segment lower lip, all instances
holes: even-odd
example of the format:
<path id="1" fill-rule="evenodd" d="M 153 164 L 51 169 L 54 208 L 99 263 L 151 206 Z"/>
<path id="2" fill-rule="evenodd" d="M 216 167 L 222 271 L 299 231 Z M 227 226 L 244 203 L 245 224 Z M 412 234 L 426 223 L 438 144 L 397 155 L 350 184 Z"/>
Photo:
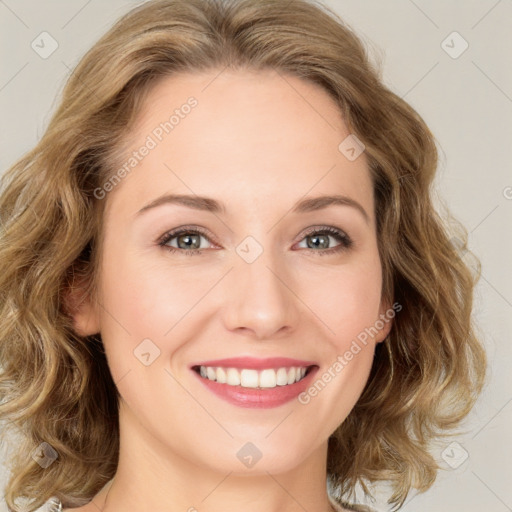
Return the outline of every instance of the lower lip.
<path id="1" fill-rule="evenodd" d="M 263 388 L 261 389 L 227 385 L 201 377 L 196 371 L 192 370 L 195 375 L 203 384 L 209 390 L 222 399 L 238 407 L 266 409 L 280 406 L 296 398 L 297 396 L 308 388 L 319 367 L 314 366 L 302 380 L 293 384 L 284 386 L 277 386 L 273 388 Z"/>

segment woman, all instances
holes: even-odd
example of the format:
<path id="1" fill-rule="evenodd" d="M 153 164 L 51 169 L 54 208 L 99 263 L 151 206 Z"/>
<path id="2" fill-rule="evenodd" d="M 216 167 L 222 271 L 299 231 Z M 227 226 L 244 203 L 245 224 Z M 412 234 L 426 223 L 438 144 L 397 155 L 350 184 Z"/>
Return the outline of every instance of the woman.
<path id="1" fill-rule="evenodd" d="M 470 321 L 474 278 L 450 243 L 451 236 L 433 208 L 429 191 L 437 164 L 435 141 L 420 115 L 381 83 L 359 40 L 332 12 L 302 0 L 155 0 L 131 10 L 88 52 L 71 76 L 58 109 L 40 143 L 5 174 L 0 204 L 3 228 L 1 250 L 1 417 L 24 434 L 12 461 L 12 476 L 5 493 L 7 504 L 15 511 L 18 497 L 32 500 L 26 511 L 42 506 L 79 512 L 129 510 L 203 511 L 260 510 L 370 510 L 353 503 L 358 484 L 370 496 L 369 482 L 389 481 L 394 489 L 389 502 L 399 509 L 412 487 L 424 492 L 433 484 L 438 466 L 429 451 L 430 442 L 458 425 L 471 408 L 484 380 L 485 354 Z"/>

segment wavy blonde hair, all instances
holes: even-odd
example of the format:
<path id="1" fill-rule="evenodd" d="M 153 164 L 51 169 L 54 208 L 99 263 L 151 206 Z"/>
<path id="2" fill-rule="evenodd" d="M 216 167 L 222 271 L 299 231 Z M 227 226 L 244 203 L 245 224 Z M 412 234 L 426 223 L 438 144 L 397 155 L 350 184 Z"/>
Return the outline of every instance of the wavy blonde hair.
<path id="1" fill-rule="evenodd" d="M 304 0 L 153 0 L 137 7 L 123 17 L 88 51 L 69 78 L 60 104 L 39 144 L 3 175 L 0 202 L 1 237 L 0 242 L 0 418 L 5 422 L 4 431 L 19 435 L 19 443 L 10 463 L 12 473 L 4 495 L 9 508 L 17 510 L 15 500 L 22 497 L 32 498 L 34 509 L 54 494 L 67 506 L 85 505 L 115 474 L 119 453 L 118 392 L 111 377 L 99 335 L 83 338 L 76 334 L 64 300 L 69 291 L 87 283 L 86 294 L 95 294 L 104 204 L 94 193 L 115 171 L 127 133 L 140 111 L 144 98 L 158 79 L 183 71 L 235 69 L 268 70 L 291 74 L 319 85 L 336 101 L 348 129 L 364 143 L 374 188 L 379 250 L 383 269 L 383 297 L 403 305 L 385 342 L 378 344 L 369 380 L 356 406 L 329 439 L 328 480 L 341 495 L 352 495 L 358 483 L 370 497 L 369 483 L 388 480 L 394 492 L 388 502 L 400 509 L 411 487 L 425 492 L 433 483 L 439 466 L 430 452 L 432 441 L 458 426 L 471 409 L 484 383 L 486 357 L 471 320 L 473 288 L 479 276 L 463 261 L 456 246 L 466 250 L 467 231 L 450 216 L 450 227 L 433 208 L 431 187 L 438 161 L 435 139 L 418 113 L 382 83 L 363 44 L 347 25 L 325 6 Z M 44 469 L 31 455 L 45 441 L 59 454 L 54 463 Z M 458 228 L 455 247 L 448 232 Z"/>

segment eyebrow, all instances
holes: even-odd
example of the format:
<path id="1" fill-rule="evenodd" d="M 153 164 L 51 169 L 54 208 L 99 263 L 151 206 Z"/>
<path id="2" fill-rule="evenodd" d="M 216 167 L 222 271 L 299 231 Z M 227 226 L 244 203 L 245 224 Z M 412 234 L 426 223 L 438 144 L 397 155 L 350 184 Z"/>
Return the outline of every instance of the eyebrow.
<path id="1" fill-rule="evenodd" d="M 215 199 L 207 197 L 195 195 L 175 194 L 167 194 L 157 198 L 146 205 L 137 212 L 137 216 L 149 210 L 164 204 L 176 204 L 203 211 L 206 211 L 217 214 L 226 212 L 225 206 Z M 334 205 L 351 207 L 359 211 L 368 225 L 370 222 L 370 217 L 364 208 L 356 201 L 348 196 L 340 195 L 326 195 L 304 199 L 295 204 L 291 213 L 305 213 L 320 210 Z"/>

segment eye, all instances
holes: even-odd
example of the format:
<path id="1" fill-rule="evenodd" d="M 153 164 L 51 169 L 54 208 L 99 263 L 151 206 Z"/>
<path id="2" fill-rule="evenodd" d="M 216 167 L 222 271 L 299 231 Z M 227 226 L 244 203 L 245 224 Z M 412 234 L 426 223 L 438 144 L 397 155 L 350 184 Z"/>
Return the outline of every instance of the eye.
<path id="1" fill-rule="evenodd" d="M 306 249 L 319 253 L 321 255 L 331 254 L 343 251 L 352 247 L 353 243 L 351 239 L 347 234 L 340 230 L 332 227 L 325 227 L 319 228 L 317 227 L 307 232 L 303 240 L 306 240 Z M 332 240 L 337 240 L 339 244 L 331 248 Z M 316 249 L 322 249 L 320 251 Z"/>
<path id="2" fill-rule="evenodd" d="M 208 248 L 208 244 L 203 244 L 201 239 L 210 240 L 205 231 L 197 227 L 193 228 L 181 227 L 167 233 L 159 240 L 158 245 L 163 247 L 171 252 L 179 252 L 187 255 L 202 254 L 202 249 Z"/>

